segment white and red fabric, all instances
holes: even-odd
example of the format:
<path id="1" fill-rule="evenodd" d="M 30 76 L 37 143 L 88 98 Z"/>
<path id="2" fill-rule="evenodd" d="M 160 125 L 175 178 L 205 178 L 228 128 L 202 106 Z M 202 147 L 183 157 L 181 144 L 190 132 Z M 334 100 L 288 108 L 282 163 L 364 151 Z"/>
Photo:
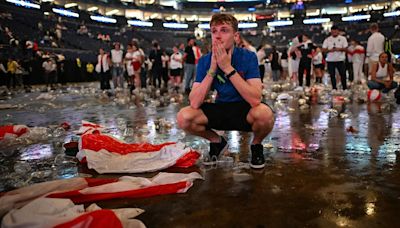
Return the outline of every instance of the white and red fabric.
<path id="1" fill-rule="evenodd" d="M 76 203 L 86 203 L 119 198 L 141 198 L 167 194 L 184 193 L 192 186 L 195 179 L 203 179 L 201 175 L 196 172 L 186 174 L 180 173 L 164 173 L 162 172 L 151 178 L 125 176 L 118 178 L 74 178 L 40 183 L 25 187 L 5 193 L 0 199 L 0 216 L 12 209 L 20 208 L 35 199 L 40 197 L 53 198 L 60 198 L 69 199 Z"/>
<path id="2" fill-rule="evenodd" d="M 112 210 L 102 209 L 95 204 L 93 204 L 85 210 L 83 205 L 75 205 L 70 199 L 61 199 L 39 198 L 19 209 L 14 209 L 4 216 L 1 226 L 4 228 L 28 227 L 33 228 L 49 228 L 53 227 L 62 228 L 72 227 L 76 228 L 103 227 L 114 227 L 112 228 L 127 227 L 142 228 L 146 226 L 139 220 L 133 218 L 144 212 L 144 210 L 136 208 L 125 208 Z"/>
<path id="3" fill-rule="evenodd" d="M 177 167 L 186 168 L 194 166 L 200 156 L 200 153 L 187 147 L 181 143 L 170 142 L 158 145 L 148 144 L 150 143 L 134 144 L 129 144 L 125 142 L 108 135 L 96 134 L 85 134 L 81 136 L 80 149 L 76 157 L 82 162 L 87 162 L 88 168 L 96 170 L 99 173 L 139 173 L 156 171 L 165 169 L 171 167 Z"/>
<path id="4" fill-rule="evenodd" d="M 27 126 L 23 125 L 6 125 L 4 126 L 0 126 L 0 140 L 1 140 L 5 138 L 15 138 L 19 137 L 24 134 L 28 132 L 29 132 L 29 128 Z"/>
<path id="5" fill-rule="evenodd" d="M 372 90 L 368 90 L 367 97 L 368 97 L 368 101 L 372 102 L 376 102 L 380 100 L 381 98 L 381 92 L 379 90 L 373 89 Z"/>
<path id="6" fill-rule="evenodd" d="M 82 125 L 78 131 L 75 131 L 75 133 L 80 135 L 89 134 L 96 134 L 101 133 L 101 131 L 105 129 L 105 127 L 101 125 L 93 123 L 83 120 L 82 121 Z"/>

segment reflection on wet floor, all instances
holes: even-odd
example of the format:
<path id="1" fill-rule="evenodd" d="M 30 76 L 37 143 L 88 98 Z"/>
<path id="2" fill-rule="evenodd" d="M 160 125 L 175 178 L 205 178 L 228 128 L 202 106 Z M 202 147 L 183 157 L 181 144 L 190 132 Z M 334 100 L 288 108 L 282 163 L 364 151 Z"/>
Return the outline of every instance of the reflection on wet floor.
<path id="1" fill-rule="evenodd" d="M 337 102 L 326 94 L 319 94 L 319 101 L 299 101 L 301 95 L 290 93 L 292 99 L 276 102 L 270 99 L 266 100 L 276 108 L 276 118 L 274 130 L 263 142 L 267 165 L 264 170 L 251 170 L 248 163 L 250 156 L 248 152 L 251 134 L 237 131 L 223 132 L 229 141 L 229 155 L 212 167 L 205 167 L 201 163 L 196 167 L 188 169 L 171 168 L 166 171 L 183 172 L 199 171 L 206 179 L 197 183 L 185 194 L 159 196 L 145 199 L 123 199 L 100 202 L 99 206 L 113 208 L 130 206 L 143 208 L 147 211 L 139 217 L 148 227 L 212 227 L 254 227 L 258 226 L 289 227 L 305 226 L 322 227 L 352 226 L 357 227 L 394 227 L 398 222 L 396 217 L 400 210 L 400 121 L 400 113 L 396 105 L 388 103 L 377 103 Z M 168 141 L 181 141 L 203 153 L 207 153 L 208 145 L 205 140 L 186 134 L 176 127 L 175 115 L 183 104 L 176 102 L 180 98 L 164 97 L 161 104 L 151 97 L 141 105 L 136 105 L 131 98 L 109 98 L 98 93 L 89 86 L 49 94 L 38 99 L 39 92 L 16 95 L 10 98 L 4 97 L 0 104 L 13 104 L 13 108 L 0 110 L 0 125 L 11 124 L 24 124 L 35 130 L 33 135 L 12 140 L 3 140 L 0 144 L 0 192 L 42 181 L 77 176 L 119 176 L 115 175 L 100 175 L 80 164 L 74 159 L 63 154 L 63 143 L 75 140 L 73 130 L 78 130 L 82 119 L 106 126 L 105 132 L 128 142 L 148 142 L 156 144 Z M 63 122 L 71 123 L 71 130 L 65 131 L 58 127 Z M 146 100 L 146 93 L 135 95 Z M 334 102 L 321 101 L 321 97 Z M 306 102 L 310 107 L 298 103 Z M 154 174 L 142 174 L 149 177 Z"/>

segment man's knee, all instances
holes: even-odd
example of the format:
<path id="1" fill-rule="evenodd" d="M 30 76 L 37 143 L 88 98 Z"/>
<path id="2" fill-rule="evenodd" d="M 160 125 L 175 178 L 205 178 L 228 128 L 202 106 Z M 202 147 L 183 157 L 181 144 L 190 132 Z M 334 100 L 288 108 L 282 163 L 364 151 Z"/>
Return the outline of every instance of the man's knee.
<path id="1" fill-rule="evenodd" d="M 188 129 L 190 127 L 191 123 L 192 122 L 193 122 L 196 116 L 196 110 L 192 108 L 189 106 L 183 108 L 178 112 L 177 117 L 177 121 L 178 127 L 184 130 Z"/>
<path id="2" fill-rule="evenodd" d="M 247 120 L 253 120 L 250 122 L 256 123 L 260 125 L 262 125 L 266 127 L 271 127 L 272 129 L 274 122 L 274 113 L 273 113 L 271 108 L 268 106 L 262 103 L 257 106 L 250 109 Z"/>

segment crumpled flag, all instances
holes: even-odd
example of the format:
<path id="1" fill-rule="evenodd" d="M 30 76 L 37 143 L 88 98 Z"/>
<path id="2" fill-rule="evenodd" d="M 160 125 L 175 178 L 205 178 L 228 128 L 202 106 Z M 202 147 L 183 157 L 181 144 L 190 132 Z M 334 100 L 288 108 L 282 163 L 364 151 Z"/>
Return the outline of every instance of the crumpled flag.
<path id="1" fill-rule="evenodd" d="M 82 121 L 82 125 L 79 130 L 75 131 L 75 133 L 79 135 L 90 134 L 98 134 L 102 132 L 105 128 L 104 126 L 97 124 L 93 123 L 83 120 Z"/>
<path id="2" fill-rule="evenodd" d="M 14 138 L 19 137 L 24 134 L 28 132 L 29 132 L 29 128 L 27 126 L 23 125 L 7 125 L 3 126 L 0 126 L 0 140 L 11 137 Z"/>
<path id="3" fill-rule="evenodd" d="M 96 170 L 99 173 L 139 173 L 156 171 L 165 169 L 171 167 L 177 167 L 186 168 L 194 166 L 200 156 L 200 153 L 187 147 L 182 143 L 167 142 L 167 143 L 157 145 L 153 145 L 148 143 L 136 144 L 129 144 L 125 142 L 108 135 L 96 134 L 85 134 L 81 136 L 80 147 L 77 157 L 81 162 L 87 162 L 88 168 Z"/>
<path id="4" fill-rule="evenodd" d="M 19 208 L 27 204 L 38 197 L 71 199 L 75 203 L 85 203 L 120 198 L 140 198 L 166 194 L 184 193 L 192 186 L 195 179 L 204 179 L 199 173 L 193 172 L 188 174 L 178 173 L 164 173 L 162 172 L 151 178 L 124 176 L 117 178 L 75 178 L 52 181 L 44 182 L 25 187 L 8 192 L 4 194 L 0 197 L 0 216 L 12 209 Z"/>
<path id="5" fill-rule="evenodd" d="M 4 228 L 28 227 L 32 228 L 49 228 L 53 227 L 62 228 L 72 227 L 76 228 L 99 227 L 112 227 L 114 228 L 125 227 L 144 228 L 145 226 L 141 221 L 133 218 L 144 212 L 144 210 L 137 208 L 124 208 L 112 210 L 107 209 L 103 209 L 94 204 L 91 205 L 85 210 L 83 205 L 75 205 L 71 200 L 67 199 L 38 198 L 32 201 L 20 209 L 14 209 L 4 216 L 1 226 Z"/>

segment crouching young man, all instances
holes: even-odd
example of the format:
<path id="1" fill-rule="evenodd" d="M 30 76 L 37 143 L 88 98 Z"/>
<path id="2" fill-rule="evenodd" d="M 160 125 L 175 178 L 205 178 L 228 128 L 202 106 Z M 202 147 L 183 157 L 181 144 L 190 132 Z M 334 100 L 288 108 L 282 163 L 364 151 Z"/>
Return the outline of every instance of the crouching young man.
<path id="1" fill-rule="evenodd" d="M 190 106 L 182 108 L 177 115 L 177 122 L 180 128 L 188 133 L 202 137 L 210 141 L 209 157 L 210 161 L 215 161 L 227 147 L 227 142 L 225 138 L 217 134 L 213 129 L 218 130 L 232 130 L 253 132 L 254 136 L 252 141 L 251 150 L 251 162 L 250 164 L 252 168 L 263 168 L 265 165 L 265 159 L 263 153 L 262 141 L 272 130 L 274 123 L 274 115 L 272 109 L 261 101 L 262 93 L 262 85 L 260 77 L 257 58 L 255 54 L 245 49 L 234 47 L 234 39 L 239 36 L 238 29 L 238 21 L 234 16 L 227 14 L 217 14 L 212 17 L 210 24 L 212 36 L 212 52 L 202 57 L 198 63 L 197 74 L 195 82 L 189 95 Z M 216 90 L 217 94 L 216 103 L 206 103 L 204 101 L 210 89 Z"/>

